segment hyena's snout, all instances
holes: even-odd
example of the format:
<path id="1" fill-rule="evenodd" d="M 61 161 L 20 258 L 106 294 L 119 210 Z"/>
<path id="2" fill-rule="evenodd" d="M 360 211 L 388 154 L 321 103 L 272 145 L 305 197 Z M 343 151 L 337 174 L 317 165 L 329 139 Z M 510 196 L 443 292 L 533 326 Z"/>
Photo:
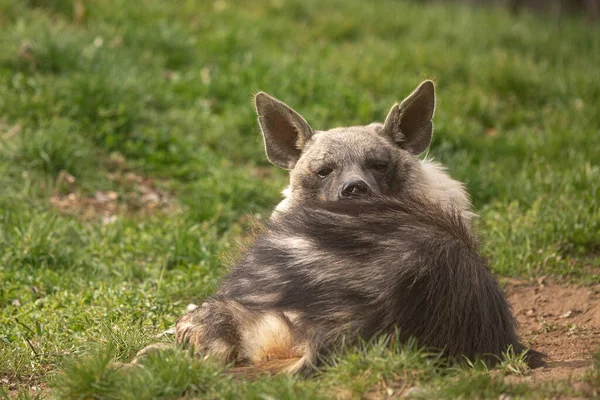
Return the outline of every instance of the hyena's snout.
<path id="1" fill-rule="evenodd" d="M 350 199 L 350 198 L 366 196 L 371 193 L 371 189 L 369 185 L 365 181 L 361 179 L 353 179 L 342 184 L 342 186 L 339 191 L 338 196 L 340 200 Z"/>

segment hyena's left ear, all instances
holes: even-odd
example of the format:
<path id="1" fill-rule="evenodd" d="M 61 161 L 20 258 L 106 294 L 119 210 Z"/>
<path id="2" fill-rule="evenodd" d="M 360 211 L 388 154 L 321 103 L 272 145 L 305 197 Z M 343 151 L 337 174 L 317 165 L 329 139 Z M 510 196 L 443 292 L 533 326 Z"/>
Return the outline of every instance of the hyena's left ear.
<path id="1" fill-rule="evenodd" d="M 266 153 L 269 161 L 278 166 L 287 169 L 292 169 L 300 157 L 303 148 L 306 143 L 312 136 L 314 132 L 304 118 L 290 107 L 276 99 L 263 92 L 259 92 L 255 97 L 255 103 L 260 126 L 263 134 Z"/>
<path id="2" fill-rule="evenodd" d="M 386 119 L 382 133 L 388 136 L 402 148 L 416 155 L 420 154 L 431 144 L 433 125 L 431 120 L 433 116 L 435 107 L 435 91 L 433 81 L 427 80 L 418 85 L 420 86 L 404 99 L 400 105 L 396 104 L 393 106 Z"/>

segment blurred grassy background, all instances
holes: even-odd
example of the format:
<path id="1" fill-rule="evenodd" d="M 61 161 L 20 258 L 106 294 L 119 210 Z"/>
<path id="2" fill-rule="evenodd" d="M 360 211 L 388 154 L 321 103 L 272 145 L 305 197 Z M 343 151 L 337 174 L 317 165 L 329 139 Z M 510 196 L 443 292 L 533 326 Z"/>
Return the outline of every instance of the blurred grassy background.
<path id="1" fill-rule="evenodd" d="M 254 92 L 264 90 L 298 109 L 315 129 L 382 121 L 393 102 L 403 99 L 422 79 L 434 78 L 438 89 L 434 139 L 429 155 L 447 165 L 453 177 L 466 182 L 479 213 L 484 246 L 494 270 L 502 276 L 538 277 L 546 274 L 582 282 L 600 282 L 600 140 L 600 34 L 580 17 L 564 15 L 558 23 L 525 12 L 516 16 L 504 10 L 397 1 L 222 1 L 30 0 L 26 1 L 0 0 L 0 301 L 0 377 L 23 383 L 40 381 L 64 356 L 85 352 L 90 343 L 113 343 L 117 360 L 126 360 L 155 334 L 169 327 L 187 303 L 211 293 L 224 271 L 220 257 L 229 252 L 250 223 L 246 215 L 266 216 L 278 201 L 287 175 L 266 162 L 251 100 Z"/>

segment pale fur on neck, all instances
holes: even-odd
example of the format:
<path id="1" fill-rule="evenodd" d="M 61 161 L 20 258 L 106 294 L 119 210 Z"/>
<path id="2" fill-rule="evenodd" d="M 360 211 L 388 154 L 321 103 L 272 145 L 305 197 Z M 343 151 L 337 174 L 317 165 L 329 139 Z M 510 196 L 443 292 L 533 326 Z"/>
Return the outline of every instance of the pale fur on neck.
<path id="1" fill-rule="evenodd" d="M 469 223 L 476 215 L 473 211 L 469 195 L 464 184 L 451 178 L 447 172 L 445 167 L 439 163 L 435 162 L 431 159 L 425 159 L 421 161 L 421 170 L 424 178 L 420 185 L 423 192 L 431 199 L 436 199 L 442 205 L 460 212 L 464 220 Z"/>
<path id="2" fill-rule="evenodd" d="M 287 186 L 282 192 L 283 197 L 284 197 L 282 201 L 277 205 L 272 214 L 271 217 L 273 217 L 279 213 L 288 210 L 291 206 L 291 197 L 292 195 L 290 186 Z"/>
<path id="3" fill-rule="evenodd" d="M 420 161 L 422 176 L 423 178 L 420 184 L 420 190 L 430 199 L 436 199 L 442 205 L 460 212 L 464 220 L 468 223 L 476 216 L 472 209 L 470 198 L 463 183 L 453 179 L 449 175 L 444 166 L 430 159 L 425 159 Z M 271 218 L 291 207 L 293 198 L 290 185 L 282 191 L 284 199 L 277 205 L 272 214 Z"/>

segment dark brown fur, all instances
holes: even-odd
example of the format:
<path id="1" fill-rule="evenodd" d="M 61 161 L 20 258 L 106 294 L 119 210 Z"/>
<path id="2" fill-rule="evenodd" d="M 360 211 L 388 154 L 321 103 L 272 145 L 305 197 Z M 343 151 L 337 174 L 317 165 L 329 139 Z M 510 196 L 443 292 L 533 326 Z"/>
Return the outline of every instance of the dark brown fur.
<path id="1" fill-rule="evenodd" d="M 181 318 L 176 325 L 177 343 L 190 343 L 198 354 L 226 363 L 235 363 L 238 371 L 259 370 L 294 373 L 310 370 L 333 350 L 384 334 L 397 334 L 402 342 L 414 337 L 420 345 L 438 350 L 451 359 L 480 357 L 492 365 L 511 347 L 516 353 L 525 350 L 517 338 L 514 318 L 503 294 L 478 249 L 477 239 L 471 225 L 472 212 L 468 196 L 462 184 L 451 179 L 438 164 L 415 158 L 427 148 L 432 137 L 435 94 L 433 82 L 425 81 L 399 104 L 393 105 L 384 123 L 315 132 L 302 116 L 285 104 L 263 92 L 256 95 L 256 105 L 268 157 L 274 164 L 291 170 L 287 196 L 251 246 L 227 276 L 219 290 L 200 307 Z M 541 363 L 541 355 L 530 350 L 528 358 L 532 366 Z"/>
<path id="2" fill-rule="evenodd" d="M 290 208 L 268 224 L 265 230 L 229 274 L 218 291 L 200 308 L 183 317 L 177 324 L 177 342 L 191 342 L 198 353 L 241 365 L 272 366 L 274 371 L 299 372 L 309 369 L 332 350 L 383 334 L 398 332 L 400 341 L 416 338 L 420 345 L 439 350 L 452 359 L 480 357 L 492 366 L 510 346 L 518 353 L 526 349 L 517 338 L 514 319 L 503 293 L 488 268 L 486 261 L 479 253 L 477 239 L 458 212 L 450 212 L 436 203 L 410 198 L 371 197 L 367 200 L 307 203 Z M 530 351 L 527 355 L 531 365 L 538 365 L 542 359 L 538 353 Z"/>

